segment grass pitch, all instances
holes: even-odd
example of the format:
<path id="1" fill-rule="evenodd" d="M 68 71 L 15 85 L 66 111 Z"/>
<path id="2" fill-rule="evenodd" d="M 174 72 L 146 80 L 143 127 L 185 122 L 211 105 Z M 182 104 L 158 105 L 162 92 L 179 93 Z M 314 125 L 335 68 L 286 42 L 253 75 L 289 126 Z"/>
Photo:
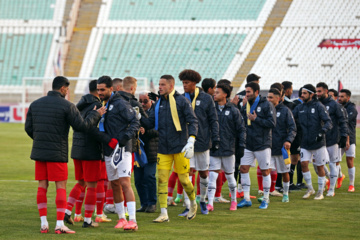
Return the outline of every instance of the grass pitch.
<path id="1" fill-rule="evenodd" d="M 359 226 L 360 208 L 360 189 L 358 180 L 360 176 L 359 159 L 359 148 L 355 162 L 357 179 L 355 185 L 356 193 L 347 193 L 348 182 L 346 162 L 341 162 L 342 170 L 346 177 L 342 188 L 337 190 L 334 198 L 325 197 L 323 201 L 316 201 L 312 199 L 303 200 L 302 196 L 305 191 L 293 192 L 289 195 L 290 203 L 282 203 L 280 197 L 272 197 L 268 210 L 258 210 L 259 203 L 253 199 L 253 207 L 244 209 L 239 209 L 233 213 L 229 211 L 230 204 L 215 203 L 215 211 L 206 216 L 200 214 L 199 208 L 197 217 L 191 222 L 177 216 L 184 209 L 180 205 L 168 208 L 170 223 L 159 224 L 151 223 L 158 216 L 159 210 L 155 214 L 141 213 L 137 214 L 139 229 L 136 233 L 124 232 L 113 228 L 117 219 L 116 215 L 109 214 L 108 217 L 113 218 L 113 223 L 102 223 L 98 229 L 82 229 L 79 223 L 69 228 L 76 231 L 76 235 L 54 235 L 56 217 L 55 196 L 55 185 L 51 182 L 48 191 L 48 219 L 50 226 L 50 234 L 39 234 L 40 222 L 36 202 L 37 183 L 34 179 L 34 162 L 29 158 L 31 149 L 32 140 L 26 135 L 23 124 L 14 124 L 0 123 L 0 193 L 0 219 L 1 223 L 0 232 L 0 239 L 112 239 L 116 238 L 139 239 L 173 239 L 177 238 L 194 239 L 315 239 L 358 239 L 360 234 Z M 67 188 L 67 194 L 75 184 L 73 162 L 69 159 L 69 177 Z M 252 183 L 251 194 L 257 195 L 256 169 L 252 168 L 250 174 Z M 311 166 L 313 185 L 317 190 L 317 179 Z M 225 184 L 222 195 L 228 198 L 228 188 Z M 357 139 L 360 141 L 360 134 Z"/>

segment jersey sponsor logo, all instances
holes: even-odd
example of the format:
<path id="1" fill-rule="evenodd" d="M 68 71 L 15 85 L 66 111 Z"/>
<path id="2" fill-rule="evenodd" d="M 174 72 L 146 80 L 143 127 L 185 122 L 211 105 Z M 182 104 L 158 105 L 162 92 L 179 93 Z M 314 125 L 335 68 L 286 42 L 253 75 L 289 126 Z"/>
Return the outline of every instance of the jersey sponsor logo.
<path id="1" fill-rule="evenodd" d="M 257 112 L 260 112 L 261 111 L 261 107 L 257 107 Z"/>
<path id="2" fill-rule="evenodd" d="M 311 111 L 311 113 L 315 113 L 315 108 L 312 108 Z"/>
<path id="3" fill-rule="evenodd" d="M 113 108 L 113 105 L 111 104 L 110 103 L 109 110 L 110 112 Z"/>
<path id="4" fill-rule="evenodd" d="M 227 117 L 230 113 L 230 111 L 228 109 L 226 112 L 225 110 L 225 114 Z"/>
<path id="5" fill-rule="evenodd" d="M 196 106 L 199 106 L 201 102 L 200 100 L 196 100 Z"/>
<path id="6" fill-rule="evenodd" d="M 273 111 L 271 109 L 270 113 L 273 114 Z"/>
<path id="7" fill-rule="evenodd" d="M 326 106 L 327 111 L 329 111 L 330 106 Z"/>
<path id="8" fill-rule="evenodd" d="M 277 117 L 280 117 L 281 113 L 279 112 L 277 112 Z"/>

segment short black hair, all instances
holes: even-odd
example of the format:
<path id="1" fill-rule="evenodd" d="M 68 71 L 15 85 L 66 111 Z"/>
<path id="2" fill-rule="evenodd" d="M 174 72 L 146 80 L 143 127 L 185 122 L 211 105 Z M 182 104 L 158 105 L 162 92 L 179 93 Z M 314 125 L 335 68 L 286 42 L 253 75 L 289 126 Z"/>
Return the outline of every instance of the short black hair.
<path id="1" fill-rule="evenodd" d="M 351 97 L 351 91 L 347 89 L 343 89 L 339 91 L 342 93 L 344 93 L 349 97 Z"/>
<path id="2" fill-rule="evenodd" d="M 302 86 L 299 90 L 298 95 L 298 97 L 301 97 L 302 93 L 302 91 L 303 87 Z"/>
<path id="3" fill-rule="evenodd" d="M 227 79 L 223 79 L 219 80 L 217 84 L 224 84 L 229 86 L 232 92 L 233 89 L 233 86 L 231 85 L 231 81 Z"/>
<path id="4" fill-rule="evenodd" d="M 55 90 L 60 90 L 61 87 L 66 86 L 66 87 L 70 85 L 70 84 L 69 80 L 65 77 L 61 76 L 58 76 L 54 78 L 52 84 L 52 89 Z"/>
<path id="5" fill-rule="evenodd" d="M 174 77 L 171 75 L 163 75 L 159 78 L 162 79 L 171 80 L 175 81 Z"/>
<path id="6" fill-rule="evenodd" d="M 333 92 L 334 96 L 337 97 L 338 97 L 338 91 L 334 89 L 330 89 L 327 91 L 332 92 Z"/>
<path id="7" fill-rule="evenodd" d="M 273 88 L 277 89 L 280 93 L 283 89 L 283 85 L 281 83 L 275 82 L 277 83 L 273 83 L 270 87 L 270 89 Z"/>
<path id="8" fill-rule="evenodd" d="M 97 80 L 91 80 L 89 83 L 89 92 L 95 92 L 97 89 Z"/>
<path id="9" fill-rule="evenodd" d="M 324 89 L 328 90 L 328 85 L 324 82 L 319 82 L 316 86 L 317 88 L 322 87 Z"/>
<path id="10" fill-rule="evenodd" d="M 254 92 L 259 91 L 260 93 L 260 88 L 259 84 L 254 82 L 250 82 L 249 84 L 248 82 L 245 86 L 245 88 L 249 88 L 248 87 L 252 88 L 252 89 Z"/>
<path id="11" fill-rule="evenodd" d="M 276 88 L 271 88 L 269 91 L 269 93 L 274 93 L 272 94 L 280 96 L 281 95 L 280 91 Z"/>
<path id="12" fill-rule="evenodd" d="M 197 72 L 193 70 L 189 69 L 186 69 L 181 72 L 180 72 L 179 76 L 178 76 L 181 81 L 188 80 L 193 82 L 198 83 L 201 81 L 201 75 Z"/>
<path id="13" fill-rule="evenodd" d="M 252 73 L 248 75 L 246 79 L 247 83 L 254 82 L 255 81 L 259 81 L 259 80 L 261 77 L 253 73 Z"/>
<path id="14" fill-rule="evenodd" d="M 281 83 L 285 92 L 286 90 L 291 88 L 292 86 L 292 82 L 288 81 L 284 81 Z"/>
<path id="15" fill-rule="evenodd" d="M 113 83 L 111 77 L 107 76 L 103 76 L 101 77 L 97 80 L 97 84 L 105 84 L 107 88 L 111 88 L 113 85 Z"/>
<path id="16" fill-rule="evenodd" d="M 203 79 L 203 80 L 201 84 L 202 87 L 205 92 L 208 92 L 208 89 L 213 88 L 215 87 L 216 83 L 216 81 L 214 79 L 210 78 L 207 78 Z"/>
<path id="17" fill-rule="evenodd" d="M 224 91 L 223 92 L 227 94 L 227 98 L 229 98 L 231 95 L 232 90 L 231 86 L 228 85 L 223 83 L 219 83 L 221 84 L 217 84 L 216 88 L 220 88 Z"/>
<path id="18" fill-rule="evenodd" d="M 306 84 L 304 85 L 302 90 L 304 90 L 304 88 L 307 90 L 309 90 L 313 92 L 314 93 L 316 93 L 316 88 L 311 84 Z"/>

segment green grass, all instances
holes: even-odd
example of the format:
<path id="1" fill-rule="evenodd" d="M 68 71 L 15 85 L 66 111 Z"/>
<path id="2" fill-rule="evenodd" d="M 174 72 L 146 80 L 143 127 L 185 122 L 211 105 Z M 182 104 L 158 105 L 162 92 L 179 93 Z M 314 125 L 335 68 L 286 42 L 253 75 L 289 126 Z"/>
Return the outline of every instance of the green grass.
<path id="1" fill-rule="evenodd" d="M 142 213 L 137 214 L 139 229 L 137 233 L 127 233 L 113 228 L 114 223 L 103 223 L 98 229 L 82 229 L 81 224 L 77 224 L 71 228 L 77 231 L 76 235 L 62 235 L 58 236 L 53 233 L 56 218 L 55 201 L 55 185 L 51 183 L 48 192 L 48 217 L 51 233 L 39 234 L 40 222 L 36 202 L 37 182 L 34 181 L 34 162 L 29 159 L 32 141 L 26 134 L 23 125 L 1 123 L 0 128 L 0 146 L 1 151 L 0 166 L 0 219 L 1 223 L 0 234 L 0 239 L 68 239 L 72 238 L 85 239 L 112 239 L 116 238 L 143 239 L 172 239 L 177 238 L 200 239 L 233 239 L 237 238 L 250 239 L 356 239 L 359 235 L 360 200 L 359 185 L 355 193 L 347 193 L 348 177 L 344 181 L 343 187 L 336 191 L 336 196 L 332 198 L 325 197 L 323 201 L 305 200 L 301 199 L 304 191 L 290 193 L 290 203 L 281 203 L 281 198 L 272 197 L 268 210 L 258 210 L 259 205 L 254 199 L 252 208 L 240 209 L 232 213 L 228 209 L 230 204 L 215 204 L 215 211 L 206 216 L 198 214 L 195 220 L 189 221 L 176 216 L 183 210 L 183 206 L 168 207 L 171 222 L 162 224 L 155 224 L 151 222 L 159 213 L 152 214 Z M 74 184 L 74 173 L 71 159 L 68 164 L 69 170 L 69 178 L 67 186 L 68 194 Z M 256 195 L 257 189 L 256 174 L 255 169 L 251 169 L 252 190 L 251 194 Z M 360 175 L 358 161 L 360 152 L 358 148 L 356 162 L 358 180 Z M 345 162 L 341 162 L 343 171 L 347 176 L 347 168 Z M 228 190 L 225 184 L 222 195 L 228 197 Z M 313 179 L 314 187 L 317 188 L 317 179 L 313 172 Z M 108 215 L 115 222 L 117 215 Z M 360 142 L 360 134 L 357 138 Z"/>

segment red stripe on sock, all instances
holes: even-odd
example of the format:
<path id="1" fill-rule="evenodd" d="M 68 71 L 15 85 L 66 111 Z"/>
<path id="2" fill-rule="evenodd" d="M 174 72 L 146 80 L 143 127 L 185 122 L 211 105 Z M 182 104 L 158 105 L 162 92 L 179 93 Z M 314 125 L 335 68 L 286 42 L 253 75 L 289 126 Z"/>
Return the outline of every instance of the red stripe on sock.
<path id="1" fill-rule="evenodd" d="M 103 213 L 103 208 L 105 197 L 105 193 L 103 181 L 99 181 L 97 185 L 97 193 L 96 204 L 97 214 L 100 215 Z"/>
<path id="2" fill-rule="evenodd" d="M 75 212 L 77 215 L 81 215 L 83 202 L 84 200 L 86 187 L 82 187 L 81 190 L 81 192 L 77 200 L 76 201 L 76 206 L 75 204 L 76 209 Z"/>
<path id="3" fill-rule="evenodd" d="M 108 189 L 106 192 L 106 203 L 109 204 L 114 204 L 113 197 L 113 191 L 112 189 Z"/>
<path id="4" fill-rule="evenodd" d="M 81 192 L 83 188 L 78 182 L 73 188 L 70 193 L 68 198 L 67 205 L 67 209 L 71 211 L 72 211 L 73 208 L 76 202 L 76 200 L 78 200 L 80 196 Z"/>
<path id="5" fill-rule="evenodd" d="M 275 189 L 275 187 L 277 179 L 277 175 L 278 175 L 276 171 L 271 171 L 270 176 L 271 174 L 271 183 L 270 192 L 273 192 Z"/>

